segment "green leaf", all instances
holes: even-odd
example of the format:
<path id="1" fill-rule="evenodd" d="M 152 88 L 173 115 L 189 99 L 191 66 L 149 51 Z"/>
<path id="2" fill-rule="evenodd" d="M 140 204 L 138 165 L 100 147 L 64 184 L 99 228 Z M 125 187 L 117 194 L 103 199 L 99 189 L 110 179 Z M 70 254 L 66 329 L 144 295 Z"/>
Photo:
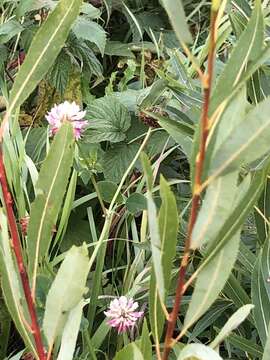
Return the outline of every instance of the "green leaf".
<path id="1" fill-rule="evenodd" d="M 262 244 L 265 242 L 268 237 L 269 231 L 268 221 L 270 220 L 270 179 L 268 178 L 265 183 L 263 191 L 259 200 L 258 201 L 258 208 L 260 209 L 261 213 L 255 212 L 256 227 L 260 242 Z"/>
<path id="2" fill-rule="evenodd" d="M 89 270 L 89 260 L 87 247 L 85 244 L 81 247 L 77 247 L 73 246 L 67 253 L 63 262 L 60 267 L 48 293 L 46 301 L 45 312 L 43 322 L 43 329 L 50 349 L 51 347 L 58 336 L 62 334 L 64 328 L 67 323 L 68 319 L 71 321 L 69 317 L 77 316 L 79 314 L 74 309 L 81 301 L 83 296 L 87 289 L 85 286 Z M 75 314 L 70 312 L 74 310 Z"/>
<path id="3" fill-rule="evenodd" d="M 128 210 L 131 214 L 137 214 L 137 213 L 147 209 L 147 201 L 144 195 L 140 193 L 132 193 L 128 198 L 126 201 L 126 206 Z"/>
<path id="4" fill-rule="evenodd" d="M 217 348 L 221 342 L 222 342 L 228 337 L 230 333 L 234 330 L 247 318 L 250 313 L 250 312 L 254 307 L 255 306 L 251 304 L 247 304 L 242 307 L 235 312 L 229 319 L 220 331 L 218 335 L 210 345 L 213 349 Z"/>
<path id="5" fill-rule="evenodd" d="M 2 209 L 0 209 L 0 224 L 1 228 L 0 235 L 0 259 L 1 281 L 1 290 L 7 307 L 18 332 L 19 332 L 26 345 L 30 348 L 33 353 L 36 354 L 34 340 L 31 333 L 25 328 L 25 319 L 29 320 L 29 316 L 25 304 L 23 290 L 21 286 L 19 275 L 16 266 L 13 261 L 13 257 L 6 216 L 4 214 Z"/>
<path id="6" fill-rule="evenodd" d="M 249 340 L 234 333 L 230 334 L 227 340 L 228 340 L 228 342 L 238 349 L 239 349 L 247 353 L 256 357 L 261 358 L 262 356 L 263 351 L 262 347 L 256 344 L 255 344 L 253 340 Z"/>
<path id="7" fill-rule="evenodd" d="M 140 341 L 140 349 L 144 360 L 152 360 L 152 344 L 150 338 L 150 336 L 147 324 L 147 320 L 145 319 L 144 321 L 141 338 Z"/>
<path id="8" fill-rule="evenodd" d="M 254 10 L 249 22 L 245 30 L 242 34 L 229 59 L 221 75 L 218 80 L 212 95 L 211 108 L 211 112 L 215 111 L 216 109 L 231 93 L 232 88 L 238 83 L 249 61 L 253 60 L 259 56 L 263 46 L 264 28 L 263 18 L 261 4 L 261 0 L 256 0 Z"/>
<path id="9" fill-rule="evenodd" d="M 57 219 L 65 193 L 71 167 L 73 160 L 74 142 L 73 127 L 68 123 L 64 124 L 56 135 L 50 149 L 48 156 L 42 165 L 36 187 L 37 196 L 31 206 L 29 227 L 28 230 L 27 247 L 29 259 L 29 266 L 30 274 L 35 277 L 39 261 L 45 256 L 49 248 L 52 236 L 52 231 Z"/>
<path id="10" fill-rule="evenodd" d="M 98 188 L 100 192 L 100 194 L 102 198 L 105 202 L 110 203 L 112 200 L 118 188 L 117 184 L 113 182 L 109 181 L 100 181 L 96 184 L 98 184 Z M 121 194 L 120 193 L 116 200 L 119 204 L 120 203 L 123 201 L 123 198 Z"/>
<path id="11" fill-rule="evenodd" d="M 210 184 L 206 191 L 203 203 L 198 215 L 197 220 L 193 229 L 191 241 L 191 248 L 194 250 L 205 244 L 211 243 L 215 239 L 231 212 L 233 203 L 235 199 L 237 188 L 238 172 L 233 172 L 233 173 L 220 177 L 219 177 Z"/>
<path id="12" fill-rule="evenodd" d="M 250 163 L 255 160 L 266 154 L 269 149 L 270 125 L 270 120 L 268 113 L 270 106 L 270 99 L 266 99 L 249 111 L 244 121 L 241 122 L 227 137 L 214 155 L 210 167 L 210 169 L 212 176 L 218 176 L 229 172 L 239 168 L 243 164 Z"/>
<path id="13" fill-rule="evenodd" d="M 103 159 L 102 164 L 104 171 L 105 179 L 118 183 L 121 181 L 122 177 L 130 164 L 134 158 L 139 148 L 139 144 L 135 143 L 129 144 L 124 143 L 120 143 L 115 145 L 111 148 L 107 150 L 105 154 Z"/>
<path id="14" fill-rule="evenodd" d="M 156 103 L 160 98 L 165 91 L 167 87 L 168 83 L 168 81 L 162 79 L 158 79 L 160 80 L 155 81 L 150 88 L 150 89 L 146 96 L 143 97 L 139 104 L 140 108 L 147 108 L 156 105 Z"/>
<path id="15" fill-rule="evenodd" d="M 131 46 L 132 44 L 121 43 L 120 41 L 107 41 L 104 52 L 106 55 L 113 56 L 118 56 L 131 58 L 135 58 L 135 56 L 131 50 Z"/>
<path id="16" fill-rule="evenodd" d="M 179 356 L 178 356 L 177 360 L 222 360 L 222 358 L 212 349 L 211 348 L 201 344 L 189 344 L 181 351 Z"/>
<path id="17" fill-rule="evenodd" d="M 144 360 L 144 358 L 139 348 L 135 342 L 128 344 L 128 345 L 118 352 L 114 358 L 114 360 Z"/>
<path id="18" fill-rule="evenodd" d="M 174 120 L 167 117 L 162 117 L 152 113 L 150 115 L 157 119 L 159 124 L 183 149 L 183 150 L 189 159 L 191 157 L 192 143 L 192 139 L 190 135 L 194 135 L 194 130 L 189 126 L 185 123 Z"/>
<path id="19" fill-rule="evenodd" d="M 33 41 L 25 59 L 18 73 L 10 95 L 9 108 L 9 114 L 11 114 L 13 110 L 24 102 L 43 78 L 54 62 L 57 56 L 64 44 L 68 35 L 70 29 L 80 10 L 81 0 L 60 0 L 58 4 L 38 31 Z"/>
<path id="20" fill-rule="evenodd" d="M 269 334 L 265 345 L 265 346 L 262 360 L 268 360 L 270 357 L 270 337 Z M 270 332 L 270 330 L 269 332 L 270 328 L 269 330 L 268 328 L 268 335 Z"/>
<path id="21" fill-rule="evenodd" d="M 24 29 L 20 23 L 18 21 L 14 20 L 9 20 L 9 21 L 4 23 L 0 25 L 0 44 L 4 44 L 6 43 L 16 35 L 23 31 Z"/>
<path id="22" fill-rule="evenodd" d="M 192 41 L 192 37 L 191 35 L 186 21 L 184 9 L 181 0 L 161 0 L 162 4 L 166 11 L 168 15 L 174 30 L 179 41 L 182 42 L 191 43 Z"/>
<path id="23" fill-rule="evenodd" d="M 106 34 L 104 30 L 100 25 L 93 21 L 87 19 L 81 16 L 76 20 L 72 29 L 75 34 L 77 38 L 87 40 L 97 45 L 102 55 L 104 55 L 104 53 L 106 42 Z"/>
<path id="24" fill-rule="evenodd" d="M 85 300 L 81 300 L 69 313 L 63 332 L 61 341 L 61 345 L 57 360 L 72 360 L 73 356 L 76 346 L 77 337 L 79 332 L 81 321 L 83 308 L 85 304 Z"/>
<path id="25" fill-rule="evenodd" d="M 221 250 L 211 259 L 198 276 L 185 319 L 183 333 L 198 320 L 208 309 L 216 299 L 223 288 L 232 270 L 239 250 L 240 232 L 238 231 L 235 235 L 231 237 Z"/>
<path id="26" fill-rule="evenodd" d="M 108 141 L 113 142 L 118 142 L 123 141 L 126 137 L 125 133 L 129 128 L 131 124 L 131 118 L 129 113 L 125 106 L 124 106 L 115 98 L 111 96 L 101 98 L 94 101 L 89 105 L 86 117 L 89 121 L 89 130 L 86 131 L 84 138 L 89 141 L 94 142 Z"/>
<path id="27" fill-rule="evenodd" d="M 149 300 L 151 329 L 156 343 L 161 336 L 165 318 L 163 312 L 162 304 L 165 304 L 168 292 L 170 288 L 172 264 L 176 253 L 176 248 L 178 228 L 178 215 L 176 201 L 174 195 L 165 179 L 161 175 L 160 184 L 160 194 L 162 202 L 158 217 L 158 224 L 159 230 L 154 228 L 156 220 L 152 219 L 151 205 L 153 207 L 150 199 L 150 208 L 148 207 L 149 224 L 152 249 L 152 253 L 156 252 L 156 260 L 153 256 L 153 267 L 151 275 L 150 286 Z"/>
<path id="28" fill-rule="evenodd" d="M 96 19 L 100 17 L 101 13 L 100 9 L 97 8 L 90 4 L 91 3 L 84 2 L 81 7 L 80 12 L 87 15 L 88 18 L 92 19 Z"/>
<path id="29" fill-rule="evenodd" d="M 269 335 L 268 330 L 270 322 L 270 302 L 269 295 L 267 292 L 267 288 L 269 288 L 267 281 L 269 277 L 269 272 L 264 274 L 262 267 L 262 258 L 269 255 L 269 242 L 267 241 L 262 252 L 259 257 L 254 268 L 252 276 L 252 285 L 251 289 L 252 301 L 255 306 L 254 310 L 254 314 L 255 322 L 263 347 L 264 346 Z M 268 261 L 270 257 L 266 257 L 266 261 Z"/>

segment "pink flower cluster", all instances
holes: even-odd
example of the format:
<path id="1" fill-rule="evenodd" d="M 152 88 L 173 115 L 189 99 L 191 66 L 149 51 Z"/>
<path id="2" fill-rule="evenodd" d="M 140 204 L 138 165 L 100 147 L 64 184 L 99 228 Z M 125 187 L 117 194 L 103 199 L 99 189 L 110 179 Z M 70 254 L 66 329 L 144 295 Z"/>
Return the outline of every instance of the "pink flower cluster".
<path id="1" fill-rule="evenodd" d="M 54 106 L 46 116 L 46 118 L 50 126 L 50 136 L 55 135 L 60 128 L 64 121 L 70 121 L 73 127 L 74 133 L 76 140 L 80 139 L 83 132 L 88 122 L 83 119 L 86 113 L 85 111 L 81 111 L 79 106 L 74 102 L 71 103 L 67 101 L 66 102 Z"/>
<path id="2" fill-rule="evenodd" d="M 110 302 L 109 310 L 103 313 L 109 318 L 108 324 L 112 327 L 117 329 L 119 334 L 127 331 L 128 329 L 133 328 L 139 318 L 143 316 L 143 311 L 135 311 L 138 307 L 138 303 L 133 301 L 133 299 L 129 299 L 125 296 L 121 296 L 121 297 Z"/>

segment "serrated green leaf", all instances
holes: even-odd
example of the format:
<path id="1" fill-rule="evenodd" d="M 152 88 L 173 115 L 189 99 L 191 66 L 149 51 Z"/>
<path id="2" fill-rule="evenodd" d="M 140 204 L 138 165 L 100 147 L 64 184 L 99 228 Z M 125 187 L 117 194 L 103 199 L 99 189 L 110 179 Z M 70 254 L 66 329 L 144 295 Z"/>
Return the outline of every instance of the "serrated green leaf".
<path id="1" fill-rule="evenodd" d="M 39 261 L 47 254 L 51 240 L 53 227 L 56 223 L 57 217 L 61 207 L 67 184 L 73 159 L 74 145 L 74 136 L 72 126 L 68 123 L 62 125 L 52 144 L 48 155 L 42 166 L 36 186 L 37 195 L 31 207 L 27 243 L 27 248 L 29 260 L 29 269 L 31 276 L 36 275 L 37 268 Z"/>
<path id="2" fill-rule="evenodd" d="M 147 209 L 147 203 L 146 199 L 144 195 L 140 193 L 132 193 L 128 198 L 126 201 L 126 206 L 129 212 L 133 214 L 135 214 L 142 211 Z"/>
<path id="3" fill-rule="evenodd" d="M 38 31 L 33 40 L 31 46 L 23 63 L 17 75 L 11 91 L 8 112 L 8 114 L 11 114 L 15 108 L 19 106 L 25 101 L 45 75 L 52 65 L 64 44 L 68 35 L 70 29 L 80 10 L 81 0 L 60 0 L 56 7 Z"/>
<path id="4" fill-rule="evenodd" d="M 87 19 L 81 16 L 76 20 L 72 29 L 75 34 L 77 38 L 87 40 L 95 44 L 99 49 L 102 55 L 104 55 L 104 53 L 106 42 L 106 34 L 104 30 L 100 25 L 93 21 Z"/>
<path id="5" fill-rule="evenodd" d="M 112 200 L 116 192 L 118 187 L 117 184 L 111 181 L 100 181 L 97 183 L 99 190 L 100 194 L 102 198 L 105 202 L 110 203 Z M 123 201 L 123 198 L 121 194 L 120 193 L 116 200 L 119 204 L 120 203 Z"/>
<path id="6" fill-rule="evenodd" d="M 81 301 L 86 289 L 85 285 L 89 270 L 89 260 L 87 247 L 85 244 L 81 247 L 77 247 L 73 246 L 67 253 L 63 262 L 60 267 L 48 293 L 46 301 L 45 312 L 43 322 L 43 330 L 48 342 L 49 347 L 51 348 L 56 338 L 62 334 L 64 327 L 68 320 L 68 316 L 72 316 L 71 312 Z"/>
<path id="7" fill-rule="evenodd" d="M 109 141 L 114 143 L 123 141 L 126 137 L 126 132 L 129 128 L 131 124 L 131 118 L 129 113 L 125 106 L 124 106 L 117 100 L 111 96 L 101 98 L 94 101 L 88 106 L 86 118 L 89 120 L 89 125 L 88 129 L 85 133 L 84 137 L 86 141 L 94 142 Z"/>
<path id="8" fill-rule="evenodd" d="M 118 183 L 120 182 L 126 170 L 134 158 L 139 148 L 139 146 L 136 142 L 129 145 L 125 143 L 121 143 L 116 145 L 112 148 L 107 150 L 105 154 L 103 159 L 102 164 L 104 170 L 104 174 L 106 179 L 113 182 Z"/>

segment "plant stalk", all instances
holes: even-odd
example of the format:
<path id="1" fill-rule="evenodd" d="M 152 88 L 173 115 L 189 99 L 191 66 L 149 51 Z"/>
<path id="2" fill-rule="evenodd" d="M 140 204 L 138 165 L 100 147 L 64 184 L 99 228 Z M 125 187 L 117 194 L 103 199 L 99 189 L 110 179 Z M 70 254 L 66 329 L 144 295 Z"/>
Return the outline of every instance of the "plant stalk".
<path id="1" fill-rule="evenodd" d="M 6 211 L 7 217 L 11 238 L 12 246 L 15 256 L 17 264 L 25 297 L 31 321 L 31 329 L 35 342 L 36 346 L 36 350 L 38 355 L 39 360 L 46 360 L 46 354 L 45 349 L 43 345 L 40 328 L 38 323 L 34 300 L 32 297 L 31 292 L 28 275 L 24 264 L 21 245 L 15 217 L 13 210 L 13 200 L 10 192 L 9 192 L 5 169 L 3 158 L 2 144 L 0 144 L 0 182 L 2 190 Z"/>
<path id="2" fill-rule="evenodd" d="M 210 38 L 210 44 L 208 58 L 208 69 L 204 74 L 202 83 L 204 95 L 203 105 L 200 123 L 201 127 L 199 151 L 196 159 L 194 184 L 191 211 L 189 218 L 187 234 L 185 243 L 184 254 L 182 258 L 179 270 L 175 299 L 173 309 L 169 315 L 169 319 L 167 323 L 167 327 L 165 339 L 165 345 L 162 360 L 167 360 L 172 347 L 174 343 L 173 336 L 182 299 L 185 282 L 186 273 L 191 251 L 190 247 L 191 243 L 192 232 L 197 218 L 200 202 L 202 176 L 204 165 L 207 141 L 209 130 L 209 117 L 208 119 L 212 86 L 214 67 L 216 48 L 216 25 L 218 12 L 218 8 L 212 6 L 211 13 Z"/>

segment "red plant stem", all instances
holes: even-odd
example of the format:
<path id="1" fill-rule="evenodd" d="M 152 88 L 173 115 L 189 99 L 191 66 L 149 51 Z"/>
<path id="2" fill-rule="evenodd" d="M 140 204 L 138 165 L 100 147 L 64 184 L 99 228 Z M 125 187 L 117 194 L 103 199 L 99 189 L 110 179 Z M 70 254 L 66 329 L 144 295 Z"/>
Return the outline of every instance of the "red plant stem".
<path id="1" fill-rule="evenodd" d="M 216 29 L 217 11 L 212 9 L 211 15 L 210 38 L 210 45 L 208 57 L 208 69 L 204 76 L 203 91 L 204 89 L 204 98 L 201 119 L 201 128 L 199 152 L 196 160 L 194 184 L 191 211 L 188 224 L 187 235 L 185 245 L 184 254 L 180 265 L 174 305 L 172 311 L 169 316 L 166 333 L 164 350 L 162 360 L 167 360 L 172 347 L 174 330 L 176 325 L 177 317 L 179 312 L 183 294 L 183 290 L 185 283 L 185 278 L 191 250 L 190 248 L 191 244 L 191 239 L 193 228 L 197 218 L 200 202 L 200 196 L 203 170 L 206 150 L 206 146 L 209 130 L 209 124 L 208 117 L 214 68 L 216 41 Z"/>
<path id="2" fill-rule="evenodd" d="M 22 250 L 19 236 L 16 221 L 14 214 L 12 205 L 13 203 L 12 197 L 9 191 L 7 181 L 3 157 L 2 144 L 0 144 L 0 181 L 2 189 L 3 197 L 5 205 L 9 228 L 11 236 L 12 246 L 15 256 L 21 280 L 29 313 L 31 321 L 31 328 L 33 336 L 35 341 L 37 354 L 38 354 L 39 360 L 46 360 L 46 355 L 42 340 L 40 328 L 37 320 L 37 316 L 33 299 L 31 293 L 28 276 L 23 260 Z"/>

